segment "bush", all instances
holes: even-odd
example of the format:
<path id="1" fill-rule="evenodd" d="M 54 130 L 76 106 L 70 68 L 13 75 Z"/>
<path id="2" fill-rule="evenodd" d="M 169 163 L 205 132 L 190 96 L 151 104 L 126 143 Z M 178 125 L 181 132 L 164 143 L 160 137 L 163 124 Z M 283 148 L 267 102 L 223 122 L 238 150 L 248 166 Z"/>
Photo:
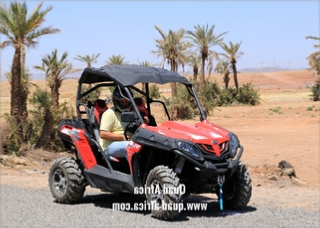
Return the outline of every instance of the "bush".
<path id="1" fill-rule="evenodd" d="M 177 84 L 177 97 L 171 98 L 164 98 L 169 114 L 172 119 L 192 119 L 194 116 L 194 109 L 191 104 L 193 103 L 190 95 L 187 90 L 185 86 L 181 84 Z"/>
<path id="2" fill-rule="evenodd" d="M 201 90 L 197 82 L 195 83 L 195 87 L 198 92 L 199 97 L 202 104 L 208 113 L 216 106 L 226 106 L 234 104 L 243 104 L 256 105 L 260 104 L 261 100 L 257 90 L 255 90 L 252 83 L 247 83 L 240 87 L 239 92 L 237 92 L 236 88 L 220 89 L 220 88 L 217 82 L 212 83 L 212 82 L 207 81 L 203 90 Z"/>
<path id="3" fill-rule="evenodd" d="M 50 132 L 50 138 L 48 142 L 48 143 L 44 149 L 51 151 L 58 152 L 64 151 L 65 149 L 64 145 L 63 145 L 61 140 L 58 136 L 57 128 L 59 123 L 61 119 L 70 118 L 75 118 L 77 117 L 73 114 L 75 113 L 73 106 L 69 104 L 65 102 L 61 104 L 56 109 L 52 110 L 53 116 L 53 124 L 52 128 Z"/>
<path id="4" fill-rule="evenodd" d="M 64 147 L 60 139 L 57 134 L 57 126 L 61 119 L 66 118 L 70 118 L 74 117 L 74 111 L 73 107 L 66 103 L 60 104 L 59 107 L 52 108 L 50 104 L 51 104 L 51 96 L 47 91 L 37 88 L 37 90 L 33 93 L 31 99 L 29 100 L 34 109 L 29 110 L 30 115 L 26 122 L 21 123 L 23 131 L 23 142 L 21 145 L 20 141 L 15 133 L 17 128 L 12 116 L 6 113 L 4 116 L 7 122 L 2 126 L 4 130 L 2 132 L 1 138 L 2 142 L 2 146 L 5 154 L 15 154 L 19 156 L 25 154 L 29 150 L 34 148 L 40 140 L 41 135 L 45 121 L 45 115 L 49 112 L 52 116 L 52 122 L 51 127 L 48 132 L 50 132 L 48 141 L 43 148 L 47 150 L 56 152 L 64 150 Z"/>
<path id="5" fill-rule="evenodd" d="M 219 95 L 221 92 L 221 90 L 216 82 L 213 83 L 209 81 L 207 81 L 204 86 L 204 88 L 202 88 L 201 89 L 199 81 L 194 83 L 195 90 L 196 90 L 201 103 L 203 107 L 207 112 L 208 114 L 213 110 L 216 105 L 217 107 L 217 102 Z M 196 104 L 194 104 L 194 108 L 197 109 Z"/>
<path id="6" fill-rule="evenodd" d="M 247 83 L 240 87 L 239 92 L 237 92 L 236 88 L 220 89 L 220 88 L 217 82 L 213 82 L 207 81 L 202 89 L 200 86 L 200 83 L 196 81 L 193 84 L 203 108 L 207 111 L 208 115 L 216 106 L 226 106 L 234 104 L 241 104 L 256 105 L 260 104 L 261 100 L 257 90 L 255 90 L 252 83 Z M 189 94 L 184 85 L 178 84 L 177 87 L 177 97 L 173 98 L 165 99 L 166 104 L 168 107 L 169 112 L 171 117 L 175 119 L 188 119 L 193 118 L 193 116 L 199 114 L 197 105 L 192 96 Z"/>
<path id="7" fill-rule="evenodd" d="M 4 114 L 4 118 L 6 121 L 2 124 L 1 128 L 1 139 L 3 151 L 4 154 L 11 154 L 15 153 L 18 155 L 22 155 L 21 151 L 20 150 L 21 145 L 20 141 L 16 135 L 15 132 L 17 128 L 17 127 L 14 120 L 12 116 L 11 116 L 7 113 Z"/>
<path id="8" fill-rule="evenodd" d="M 316 82 L 314 86 L 311 87 L 312 96 L 311 94 L 311 96 L 313 101 L 319 101 L 320 99 L 320 77 Z"/>
<path id="9" fill-rule="evenodd" d="M 237 100 L 239 103 L 252 105 L 256 105 L 260 104 L 260 95 L 259 95 L 257 90 L 255 90 L 253 84 L 250 82 L 245 84 L 241 87 L 240 88 L 239 92 L 237 95 Z"/>
<path id="10" fill-rule="evenodd" d="M 220 106 L 227 106 L 231 105 L 236 102 L 237 102 L 237 92 L 236 88 L 230 88 L 222 90 L 221 91 L 217 98 L 217 105 Z"/>
<path id="11" fill-rule="evenodd" d="M 161 93 L 158 86 L 156 84 L 152 84 L 149 89 L 149 93 L 151 98 L 157 99 L 161 97 Z"/>

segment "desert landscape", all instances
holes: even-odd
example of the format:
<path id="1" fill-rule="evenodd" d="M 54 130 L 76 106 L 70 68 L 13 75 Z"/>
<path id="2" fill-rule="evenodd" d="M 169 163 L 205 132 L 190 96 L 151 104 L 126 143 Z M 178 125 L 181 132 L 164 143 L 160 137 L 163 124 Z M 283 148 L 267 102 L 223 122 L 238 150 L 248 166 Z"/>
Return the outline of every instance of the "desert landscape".
<path id="1" fill-rule="evenodd" d="M 242 73 L 238 74 L 240 86 L 247 82 L 252 82 L 259 92 L 261 99 L 261 104 L 257 106 L 249 106 L 243 105 L 239 106 L 217 107 L 210 113 L 209 120 L 237 134 L 245 150 L 241 161 L 248 167 L 253 183 L 253 189 L 261 187 L 282 188 L 291 188 L 303 192 L 305 188 L 314 189 L 319 189 L 319 102 L 310 101 L 310 88 L 317 78 L 313 71 L 304 70 L 274 72 Z M 47 173 L 50 163 L 57 157 L 68 155 L 40 150 L 29 151 L 24 157 L 9 156 L 1 154 L 1 184 L 25 186 L 30 187 L 47 187 Z M 60 98 L 64 101 L 74 102 L 77 85 L 77 79 L 66 79 L 60 91 Z M 4 81 L 1 84 L 1 123 L 3 123 L 3 114 L 10 111 L 10 88 L 8 82 Z M 289 162 L 294 168 L 295 176 L 291 177 L 282 172 L 278 165 L 283 160 Z M 215 80 L 222 86 L 222 77 L 218 75 L 211 75 L 209 80 Z M 38 80 L 32 82 L 45 88 L 45 81 Z M 167 91 L 171 85 L 163 85 L 160 90 Z M 183 121 L 191 124 L 199 119 Z"/>

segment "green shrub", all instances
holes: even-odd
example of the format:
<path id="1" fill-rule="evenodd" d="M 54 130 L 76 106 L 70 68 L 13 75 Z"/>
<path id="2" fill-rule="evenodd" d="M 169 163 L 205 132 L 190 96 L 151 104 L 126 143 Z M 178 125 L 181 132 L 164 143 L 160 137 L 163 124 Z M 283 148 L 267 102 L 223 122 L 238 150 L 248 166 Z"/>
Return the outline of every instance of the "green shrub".
<path id="1" fill-rule="evenodd" d="M 220 88 L 217 82 L 206 81 L 205 85 L 201 87 L 198 81 L 194 82 L 190 80 L 193 84 L 196 91 L 201 104 L 208 114 L 217 106 L 226 106 L 234 104 L 241 104 L 256 105 L 260 104 L 260 96 L 257 90 L 255 90 L 252 82 L 244 84 L 240 89 L 238 93 L 236 88 L 220 89 Z M 177 97 L 173 98 L 165 99 L 166 104 L 171 115 L 172 115 L 176 118 L 187 119 L 199 114 L 197 105 L 192 96 L 188 92 L 183 85 L 177 84 Z"/>
<path id="2" fill-rule="evenodd" d="M 312 111 L 315 106 L 313 105 L 314 106 L 310 106 L 306 108 L 306 111 Z"/>
<path id="3" fill-rule="evenodd" d="M 45 124 L 45 116 L 49 113 L 51 117 L 51 128 L 49 131 L 49 138 L 44 148 L 50 151 L 60 151 L 64 150 L 63 144 L 57 134 L 57 127 L 61 119 L 66 118 L 75 118 L 74 113 L 74 109 L 71 105 L 66 102 L 61 104 L 57 107 L 51 107 L 51 99 L 50 94 L 46 91 L 40 89 L 35 91 L 30 100 L 30 104 L 33 105 L 33 109 L 29 111 L 31 115 L 28 121 L 32 127 L 32 133 L 29 137 L 29 141 L 34 145 L 36 145 L 40 139 L 44 124 Z"/>
<path id="4" fill-rule="evenodd" d="M 319 101 L 320 99 L 320 78 L 315 82 L 317 83 L 313 86 L 311 88 L 312 95 L 311 96 L 313 101 Z"/>
<path id="5" fill-rule="evenodd" d="M 232 104 L 237 102 L 237 92 L 236 88 L 227 88 L 229 89 L 225 89 L 221 90 L 221 92 L 218 96 L 217 101 L 217 105 L 220 106 L 228 106 Z"/>
<path id="6" fill-rule="evenodd" d="M 260 104 L 260 95 L 259 95 L 257 90 L 255 90 L 253 84 L 250 82 L 245 84 L 241 87 L 240 88 L 239 92 L 237 95 L 237 100 L 239 103 L 252 105 L 256 105 Z"/>
<path id="7" fill-rule="evenodd" d="M 194 86 L 200 101 L 203 107 L 207 112 L 209 114 L 217 105 L 217 103 L 218 97 L 221 92 L 221 90 L 217 82 L 213 82 L 207 81 L 206 82 L 203 88 L 200 87 L 200 83 L 195 81 Z M 197 108 L 195 103 L 195 106 L 193 107 Z"/>
<path id="8" fill-rule="evenodd" d="M 149 93 L 151 98 L 157 99 L 161 97 L 161 93 L 158 86 L 156 84 L 152 84 L 149 89 Z"/>
<path id="9" fill-rule="evenodd" d="M 56 109 L 52 110 L 53 116 L 53 125 L 51 130 L 50 139 L 47 144 L 45 148 L 46 150 L 57 152 L 65 150 L 61 140 L 58 136 L 57 128 L 59 123 L 61 119 L 70 118 L 75 118 L 77 117 L 73 114 L 75 113 L 73 106 L 69 104 L 65 102 L 61 104 Z"/>
<path id="10" fill-rule="evenodd" d="M 2 140 L 1 141 L 4 154 L 15 154 L 19 156 L 24 154 L 26 152 L 21 148 L 23 148 L 21 144 L 19 139 L 15 133 L 18 127 L 15 123 L 14 118 L 10 115 L 7 113 L 4 114 L 4 119 L 6 120 L 2 125 L 2 132 L 1 136 Z M 24 132 L 23 135 L 25 135 Z"/>
<path id="11" fill-rule="evenodd" d="M 7 122 L 2 126 L 5 131 L 2 131 L 2 145 L 5 154 L 11 154 L 13 153 L 19 156 L 25 154 L 29 150 L 34 148 L 38 142 L 42 131 L 45 123 L 45 115 L 50 113 L 52 117 L 52 123 L 51 125 L 49 139 L 44 149 L 56 152 L 63 151 L 64 147 L 60 139 L 57 134 L 57 126 L 61 119 L 66 118 L 74 118 L 74 108 L 65 102 L 61 104 L 57 107 L 51 108 L 51 95 L 46 91 L 38 88 L 32 95 L 29 101 L 33 108 L 30 110 L 28 110 L 29 116 L 26 122 L 21 123 L 23 131 L 23 143 L 21 144 L 15 133 L 18 126 L 15 123 L 12 116 L 10 116 L 7 112 L 4 116 Z"/>
<path id="12" fill-rule="evenodd" d="M 277 107 L 275 108 L 269 108 L 269 110 L 275 113 L 280 114 L 284 114 L 280 111 L 281 107 Z"/>
<path id="13" fill-rule="evenodd" d="M 196 103 L 192 101 L 191 96 L 188 92 L 185 86 L 181 84 L 177 84 L 177 96 L 173 98 L 164 98 L 170 117 L 174 120 L 177 119 L 192 119 L 194 116 L 194 106 L 193 108 L 191 104 Z"/>

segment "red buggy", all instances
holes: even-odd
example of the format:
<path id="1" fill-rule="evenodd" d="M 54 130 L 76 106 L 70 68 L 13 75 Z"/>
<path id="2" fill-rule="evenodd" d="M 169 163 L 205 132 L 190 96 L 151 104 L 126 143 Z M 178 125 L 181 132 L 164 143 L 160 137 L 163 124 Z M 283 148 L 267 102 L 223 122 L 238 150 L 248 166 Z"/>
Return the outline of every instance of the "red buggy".
<path id="1" fill-rule="evenodd" d="M 134 193 L 138 189 L 143 189 L 148 202 L 157 208 L 151 207 L 151 214 L 158 218 L 167 220 L 176 218 L 180 212 L 176 209 L 169 210 L 165 205 L 181 203 L 188 194 L 216 193 L 225 208 L 236 209 L 243 209 L 248 203 L 251 197 L 252 187 L 250 176 L 245 166 L 241 163 L 240 159 L 244 150 L 238 139 L 237 135 L 207 120 L 206 113 L 200 103 L 192 83 L 178 73 L 159 68 L 152 68 L 135 65 L 126 65 L 110 66 L 106 65 L 100 68 L 85 68 L 79 80 L 76 102 L 77 119 L 61 119 L 58 128 L 58 134 L 67 149 L 72 150 L 75 154 L 74 158 L 59 158 L 51 166 L 49 174 L 49 185 L 53 196 L 59 203 L 74 203 L 83 196 L 87 185 L 107 192 Z M 133 111 L 122 113 L 121 120 L 129 123 L 125 130 L 125 135 L 132 134 L 127 151 L 128 159 L 111 157 L 104 154 L 99 143 L 99 125 L 102 112 L 108 108 L 103 100 L 83 102 L 85 97 L 99 88 L 113 88 L 117 86 L 125 90 L 130 101 L 133 105 Z M 200 115 L 199 121 L 192 125 L 187 125 L 171 120 L 164 102 L 160 100 L 155 100 L 150 97 L 149 90 L 150 83 L 164 84 L 173 82 L 182 83 L 197 105 Z M 156 103 L 163 107 L 167 120 L 158 125 L 157 118 L 153 120 L 152 109 Z M 143 120 L 144 115 L 149 115 L 152 124 L 146 125 Z M 83 93 L 83 85 L 95 85 Z M 140 90 L 136 84 L 145 84 L 145 91 Z M 133 93 L 140 95 L 134 98 Z M 171 189 L 175 191 L 165 191 Z"/>

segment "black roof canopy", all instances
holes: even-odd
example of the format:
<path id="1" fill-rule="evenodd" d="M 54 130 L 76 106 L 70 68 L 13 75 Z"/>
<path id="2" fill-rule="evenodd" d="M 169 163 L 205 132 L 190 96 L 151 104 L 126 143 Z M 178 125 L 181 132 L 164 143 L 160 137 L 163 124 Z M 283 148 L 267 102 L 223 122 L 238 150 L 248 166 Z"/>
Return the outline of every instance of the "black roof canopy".
<path id="1" fill-rule="evenodd" d="M 99 68 L 89 67 L 91 68 L 85 68 L 79 80 L 79 83 L 86 83 L 90 84 L 93 83 L 113 81 L 123 86 L 127 86 L 134 85 L 138 83 L 152 83 L 163 84 L 173 82 L 177 82 L 189 85 L 193 84 L 186 79 L 186 78 L 175 72 L 160 68 L 152 67 L 147 67 L 139 65 L 106 65 Z"/>

